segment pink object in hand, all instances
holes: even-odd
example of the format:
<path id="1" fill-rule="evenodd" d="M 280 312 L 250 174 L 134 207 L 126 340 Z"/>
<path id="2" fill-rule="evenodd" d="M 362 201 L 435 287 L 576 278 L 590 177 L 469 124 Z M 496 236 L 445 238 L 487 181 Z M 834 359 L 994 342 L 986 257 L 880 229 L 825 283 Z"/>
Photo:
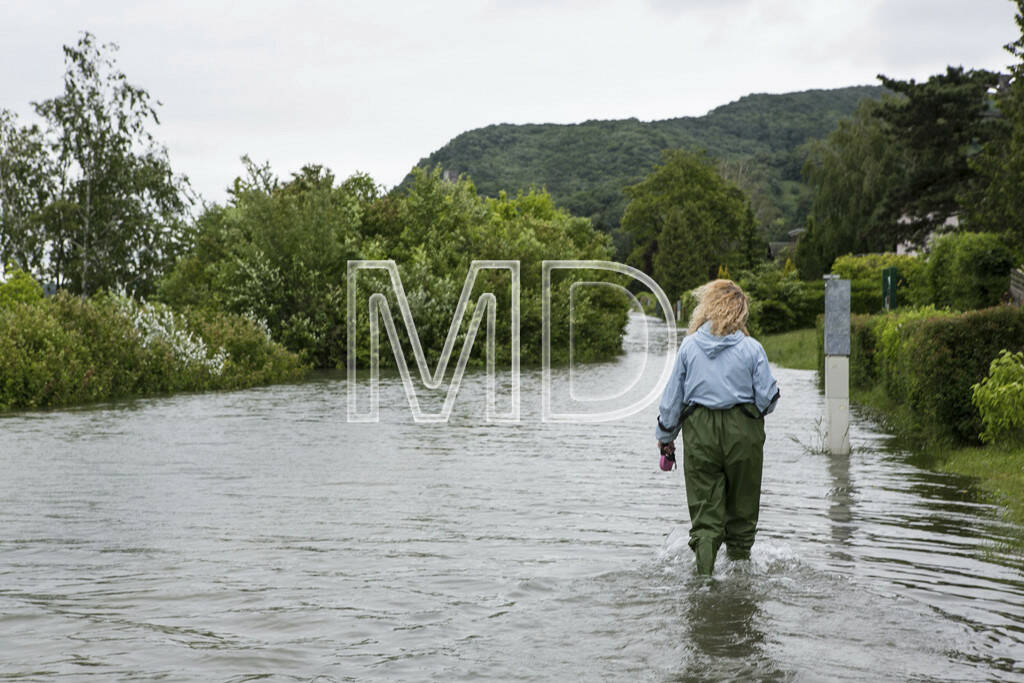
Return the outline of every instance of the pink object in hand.
<path id="1" fill-rule="evenodd" d="M 660 453 L 661 457 L 660 462 L 660 469 L 663 471 L 670 471 L 676 466 L 675 455 L 675 449 L 674 442 L 670 442 L 665 444 L 660 444 Z"/>

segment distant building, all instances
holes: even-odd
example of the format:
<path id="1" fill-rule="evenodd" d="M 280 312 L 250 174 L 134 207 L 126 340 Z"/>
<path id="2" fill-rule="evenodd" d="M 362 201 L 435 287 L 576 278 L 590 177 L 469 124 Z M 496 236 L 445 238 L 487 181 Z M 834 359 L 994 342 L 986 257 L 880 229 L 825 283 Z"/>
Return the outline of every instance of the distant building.
<path id="1" fill-rule="evenodd" d="M 926 252 L 930 251 L 932 244 L 937 236 L 947 232 L 953 231 L 960 226 L 958 215 L 954 214 L 946 218 L 942 225 L 938 229 L 931 232 L 925 237 L 923 250 Z M 916 243 L 908 241 L 904 241 L 896 246 L 896 253 L 899 255 L 917 255 L 921 252 Z M 902 224 L 906 224 L 911 222 L 911 217 L 904 215 L 897 221 Z"/>
<path id="2" fill-rule="evenodd" d="M 781 260 L 785 258 L 794 258 L 798 239 L 800 235 L 806 232 L 806 228 L 798 228 L 787 232 L 787 236 L 791 239 L 787 241 L 779 241 L 769 242 L 769 252 L 773 260 Z"/>

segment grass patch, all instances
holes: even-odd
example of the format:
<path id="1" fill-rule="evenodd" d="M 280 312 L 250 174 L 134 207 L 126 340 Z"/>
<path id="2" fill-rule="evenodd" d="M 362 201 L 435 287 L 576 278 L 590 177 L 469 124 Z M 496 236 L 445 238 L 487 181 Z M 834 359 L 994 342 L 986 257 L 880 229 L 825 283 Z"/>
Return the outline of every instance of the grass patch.
<path id="1" fill-rule="evenodd" d="M 1005 507 L 1007 511 L 1007 519 L 1019 525 L 1024 525 L 1024 452 L 1024 447 L 1016 447 L 991 445 L 989 446 L 960 448 L 943 453 L 940 457 L 939 470 L 946 472 L 976 478 L 978 487 L 994 502 Z"/>
<path id="2" fill-rule="evenodd" d="M 817 332 L 815 328 L 807 328 L 799 330 L 765 336 L 760 340 L 766 351 L 769 361 L 783 367 L 795 369 L 812 370 L 817 369 Z"/>
<path id="3" fill-rule="evenodd" d="M 939 437 L 929 432 L 916 422 L 912 413 L 906 405 L 889 397 L 880 383 L 869 389 L 851 388 L 851 400 L 863 408 L 888 431 L 895 435 L 898 447 L 909 452 L 912 463 L 923 468 L 971 478 L 982 498 L 1003 508 L 1006 519 L 1024 529 L 1024 446 L 995 445 L 973 446 L 956 445 L 949 437 Z M 1016 554 L 1024 555 L 1024 535 L 1021 535 L 1008 550 Z"/>

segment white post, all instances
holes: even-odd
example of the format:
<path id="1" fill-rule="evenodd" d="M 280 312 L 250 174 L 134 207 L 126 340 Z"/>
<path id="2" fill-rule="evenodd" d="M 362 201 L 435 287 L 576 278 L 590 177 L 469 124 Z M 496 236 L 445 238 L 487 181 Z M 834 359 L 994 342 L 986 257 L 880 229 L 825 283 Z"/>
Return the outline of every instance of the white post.
<path id="1" fill-rule="evenodd" d="M 825 411 L 826 443 L 830 453 L 838 455 L 848 455 L 851 449 L 849 437 L 849 365 L 850 343 L 850 281 L 838 279 L 836 275 L 826 275 L 825 280 L 825 322 L 824 339 L 825 361 Z"/>

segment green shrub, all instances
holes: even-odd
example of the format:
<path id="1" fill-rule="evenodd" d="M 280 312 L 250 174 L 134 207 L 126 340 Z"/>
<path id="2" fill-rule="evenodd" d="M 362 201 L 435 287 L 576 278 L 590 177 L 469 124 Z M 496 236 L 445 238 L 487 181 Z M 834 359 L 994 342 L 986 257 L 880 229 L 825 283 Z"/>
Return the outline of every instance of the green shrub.
<path id="1" fill-rule="evenodd" d="M 897 289 L 896 307 L 909 305 L 918 306 L 930 303 L 931 299 L 928 284 L 926 262 L 920 257 L 890 253 L 874 253 L 858 255 L 848 255 L 837 257 L 830 270 L 842 278 L 851 280 L 851 313 L 874 313 L 883 310 L 882 289 L 882 270 L 893 267 L 898 269 L 900 277 Z"/>
<path id="2" fill-rule="evenodd" d="M 736 280 L 751 298 L 751 308 L 748 328 L 753 335 L 772 334 L 811 327 L 815 324 L 816 316 L 824 310 L 824 281 L 801 281 L 795 267 L 788 261 L 782 267 L 772 262 L 763 264 L 752 271 L 742 271 Z"/>
<path id="3" fill-rule="evenodd" d="M 867 388 L 873 385 L 878 379 L 878 371 L 875 357 L 877 344 L 876 331 L 876 325 L 879 319 L 877 316 L 861 315 L 851 315 L 850 373 L 850 387 Z M 823 370 L 823 359 L 821 365 Z"/>
<path id="4" fill-rule="evenodd" d="M 298 362 L 295 354 L 289 352 L 281 345 L 273 341 L 266 322 L 249 316 L 242 316 L 197 309 L 187 309 L 188 328 L 208 343 L 211 347 L 223 349 L 226 354 L 226 361 L 220 379 L 221 388 L 236 388 L 298 379 L 305 375 L 305 368 Z"/>
<path id="5" fill-rule="evenodd" d="M 40 300 L 43 296 L 43 287 L 27 273 L 19 269 L 6 268 L 7 278 L 6 282 L 0 284 L 0 308 L 8 307 L 16 303 L 29 303 Z"/>
<path id="6" fill-rule="evenodd" d="M 996 305 L 1009 285 L 1009 274 L 1015 263 L 1014 255 L 1001 236 L 993 233 L 965 233 L 946 234 L 935 241 L 928 262 L 927 274 L 932 300 L 938 306 L 948 306 L 960 310 L 972 310 Z"/>
<path id="7" fill-rule="evenodd" d="M 296 356 L 269 340 L 258 324 L 240 317 L 208 312 L 183 314 L 162 306 L 105 294 L 85 300 L 62 292 L 51 299 L 36 303 L 17 302 L 0 308 L 0 410 L 52 407 L 119 398 L 172 392 L 238 388 L 262 383 L 295 380 L 306 372 Z"/>
<path id="8" fill-rule="evenodd" d="M 988 376 L 972 387 L 972 403 L 978 408 L 984 429 L 979 436 L 985 442 L 999 441 L 1011 444 L 1018 444 L 1024 442 L 1024 353 L 1018 352 L 1014 354 L 1004 348 L 998 357 L 991 362 Z"/>
<path id="9" fill-rule="evenodd" d="M 972 386 L 986 376 L 991 360 L 1003 349 L 1024 349 L 1024 319 L 1019 309 L 1011 307 L 996 307 L 945 317 L 935 317 L 909 321 L 902 332 L 903 341 L 897 362 L 905 376 L 904 382 L 908 404 L 922 423 L 938 434 L 947 434 L 962 442 L 975 441 L 982 428 L 980 415 L 972 403 Z"/>
<path id="10" fill-rule="evenodd" d="M 237 180 L 227 206 L 209 205 L 197 220 L 191 250 L 159 284 L 160 299 L 179 308 L 189 306 L 243 315 L 250 313 L 266 322 L 275 339 L 316 367 L 344 366 L 347 352 L 347 261 L 389 259 L 396 261 L 427 362 L 433 367 L 443 349 L 471 261 L 478 259 L 507 259 L 520 261 L 521 357 L 524 365 L 541 361 L 541 263 L 547 259 L 609 260 L 613 253 L 610 237 L 594 229 L 588 219 L 571 216 L 542 191 L 492 198 L 480 197 L 471 181 L 444 182 L 439 171 L 415 170 L 406 187 L 385 195 L 365 176 L 355 176 L 341 183 L 321 167 L 306 167 L 286 183 L 277 182 L 268 168 L 249 165 L 249 178 Z M 607 286 L 575 288 L 573 326 L 576 360 L 607 359 L 620 353 L 627 317 L 627 299 Z M 557 269 L 551 280 L 551 362 L 567 362 L 569 354 L 569 293 L 574 281 L 632 282 L 603 271 L 580 273 Z M 378 271 L 363 270 L 357 279 L 356 351 L 360 367 L 370 364 L 368 297 L 374 292 L 384 292 L 406 353 L 411 344 L 388 279 Z M 485 270 L 478 276 L 471 302 L 488 289 L 496 295 L 499 320 L 512 308 L 508 272 Z M 511 326 L 501 322 L 495 327 L 497 364 L 509 361 Z M 389 367 L 396 363 L 386 331 L 381 337 L 380 363 Z M 483 367 L 483 334 L 475 342 L 469 363 Z M 470 305 L 454 348 L 458 355 L 469 327 Z"/>
<path id="11" fill-rule="evenodd" d="M 908 349 L 905 337 L 918 321 L 935 321 L 954 316 L 950 311 L 936 309 L 933 305 L 875 317 L 872 323 L 875 347 L 874 365 L 883 380 L 888 396 L 901 401 L 906 400 L 909 394 L 914 373 L 919 369 L 918 359 Z"/>
<path id="12" fill-rule="evenodd" d="M 1018 308 L 999 307 L 958 314 L 932 307 L 916 309 L 875 316 L 855 315 L 851 317 L 851 343 L 850 378 L 851 388 L 867 391 L 880 386 L 890 399 L 905 406 L 911 422 L 929 437 L 967 443 L 975 441 L 982 427 L 981 416 L 972 403 L 972 387 L 986 376 L 992 358 L 1002 349 L 1024 349 L 1024 316 Z M 819 349 L 819 372 L 824 370 L 823 350 Z"/>

